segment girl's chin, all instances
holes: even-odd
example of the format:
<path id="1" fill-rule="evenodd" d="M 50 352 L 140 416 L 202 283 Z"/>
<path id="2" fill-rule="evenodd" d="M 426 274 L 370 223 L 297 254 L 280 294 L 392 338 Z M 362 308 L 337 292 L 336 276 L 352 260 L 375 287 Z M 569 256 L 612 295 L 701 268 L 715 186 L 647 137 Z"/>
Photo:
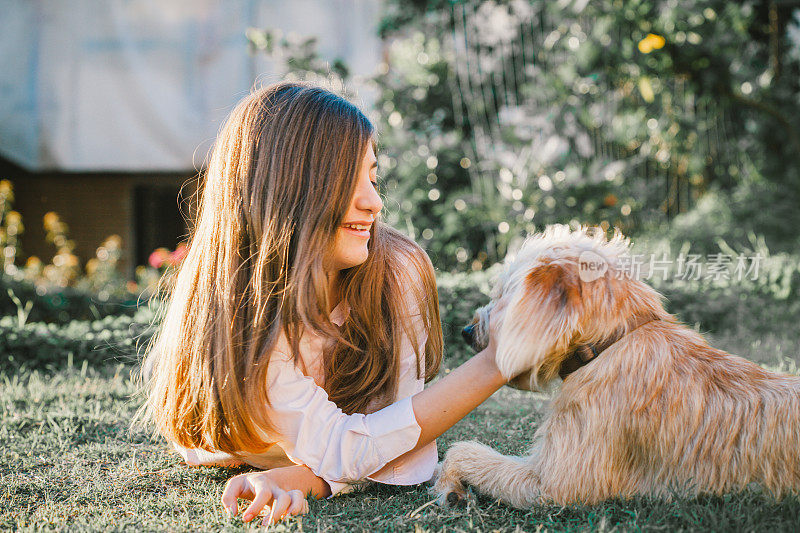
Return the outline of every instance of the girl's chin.
<path id="1" fill-rule="evenodd" d="M 368 257 L 368 251 L 365 246 L 362 250 L 356 250 L 350 251 L 346 254 L 339 255 L 329 263 L 334 266 L 330 269 L 338 271 L 354 267 L 364 263 Z"/>

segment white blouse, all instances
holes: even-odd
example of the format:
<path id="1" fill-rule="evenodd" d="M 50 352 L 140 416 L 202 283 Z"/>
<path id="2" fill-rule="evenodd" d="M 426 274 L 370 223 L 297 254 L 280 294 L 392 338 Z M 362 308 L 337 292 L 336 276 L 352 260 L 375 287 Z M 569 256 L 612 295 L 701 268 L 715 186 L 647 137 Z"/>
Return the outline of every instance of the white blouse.
<path id="1" fill-rule="evenodd" d="M 369 414 L 346 414 L 333 403 L 319 384 L 324 378 L 321 365 L 324 339 L 307 331 L 300 340 L 301 369 L 294 363 L 287 339 L 282 334 L 270 359 L 267 374 L 268 393 L 270 400 L 270 418 L 275 430 L 262 435 L 277 444 L 264 454 L 242 454 L 242 458 L 250 465 L 265 469 L 294 464 L 304 464 L 330 485 L 332 495 L 349 492 L 354 482 L 366 479 L 392 485 L 409 485 L 424 482 L 431 478 L 438 459 L 436 441 L 412 452 L 421 432 L 412 407 L 411 396 L 423 389 L 424 379 L 417 377 L 415 353 L 407 336 L 402 344 L 397 393 L 395 403 L 374 412 L 368 407 Z M 184 448 L 173 442 L 175 448 L 188 464 L 229 466 L 238 462 L 235 457 L 226 453 Z M 350 311 L 343 302 L 331 312 L 331 322 L 341 326 Z M 419 318 L 414 323 L 422 354 L 427 336 Z"/>

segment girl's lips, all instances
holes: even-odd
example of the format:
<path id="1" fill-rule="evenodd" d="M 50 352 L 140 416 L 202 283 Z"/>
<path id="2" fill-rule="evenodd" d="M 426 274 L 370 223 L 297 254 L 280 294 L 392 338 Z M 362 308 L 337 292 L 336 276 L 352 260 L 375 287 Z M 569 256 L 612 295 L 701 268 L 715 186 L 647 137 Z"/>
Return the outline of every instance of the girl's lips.
<path id="1" fill-rule="evenodd" d="M 355 236 L 368 239 L 370 236 L 370 230 L 359 230 L 344 226 L 341 228 L 346 232 Z"/>

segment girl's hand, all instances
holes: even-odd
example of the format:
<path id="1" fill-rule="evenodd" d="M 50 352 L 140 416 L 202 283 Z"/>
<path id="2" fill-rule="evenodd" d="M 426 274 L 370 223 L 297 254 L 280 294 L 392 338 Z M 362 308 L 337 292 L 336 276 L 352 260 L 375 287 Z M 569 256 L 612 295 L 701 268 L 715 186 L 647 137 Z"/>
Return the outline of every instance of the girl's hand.
<path id="1" fill-rule="evenodd" d="M 228 481 L 222 495 L 222 504 L 230 517 L 238 515 L 238 498 L 253 500 L 242 516 L 243 522 L 248 522 L 260 514 L 264 506 L 269 506 L 269 512 L 265 512 L 265 517 L 262 523 L 264 526 L 273 524 L 287 516 L 293 516 L 307 513 L 309 509 L 305 493 L 297 485 L 302 485 L 301 481 L 293 487 L 291 481 L 294 473 L 291 469 L 308 468 L 302 465 L 298 467 L 279 468 L 267 471 L 247 473 L 235 476 Z"/>

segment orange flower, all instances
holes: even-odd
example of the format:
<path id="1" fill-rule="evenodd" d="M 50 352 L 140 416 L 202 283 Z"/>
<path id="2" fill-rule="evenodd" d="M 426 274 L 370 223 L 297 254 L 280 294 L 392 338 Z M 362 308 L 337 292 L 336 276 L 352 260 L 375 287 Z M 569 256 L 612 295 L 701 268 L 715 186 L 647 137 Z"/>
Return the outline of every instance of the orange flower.
<path id="1" fill-rule="evenodd" d="M 610 194 L 606 195 L 603 201 L 604 206 L 608 207 L 612 207 L 616 204 L 618 200 L 616 196 L 613 194 Z"/>

